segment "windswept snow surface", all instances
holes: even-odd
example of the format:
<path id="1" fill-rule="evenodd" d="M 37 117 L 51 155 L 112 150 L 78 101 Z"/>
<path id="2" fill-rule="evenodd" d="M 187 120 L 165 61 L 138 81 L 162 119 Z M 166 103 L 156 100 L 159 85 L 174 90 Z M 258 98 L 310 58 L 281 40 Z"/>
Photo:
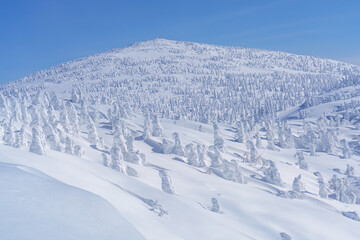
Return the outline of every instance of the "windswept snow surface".
<path id="1" fill-rule="evenodd" d="M 60 240 L 69 239 L 73 240 L 82 239 L 101 239 L 108 240 L 117 239 L 125 235 L 127 239 L 145 239 L 139 232 L 124 219 L 114 207 L 105 200 L 96 195 L 78 188 L 70 186 L 50 177 L 35 169 L 18 165 L 4 163 L 0 163 L 0 209 L 1 213 L 0 222 L 0 235 L 3 240 L 49 239 Z"/>
<path id="2" fill-rule="evenodd" d="M 360 67 L 331 60 L 263 50 L 213 46 L 202 44 L 156 39 L 66 63 L 1 87 L 0 98 L 0 239 L 118 239 L 181 240 L 295 239 L 358 240 L 360 235 L 360 123 Z"/>

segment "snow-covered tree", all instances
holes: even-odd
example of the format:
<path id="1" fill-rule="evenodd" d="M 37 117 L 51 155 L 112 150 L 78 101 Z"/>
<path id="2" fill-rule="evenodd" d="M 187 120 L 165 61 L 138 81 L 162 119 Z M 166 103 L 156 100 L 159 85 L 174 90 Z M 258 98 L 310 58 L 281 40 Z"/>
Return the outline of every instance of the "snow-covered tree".
<path id="1" fill-rule="evenodd" d="M 217 147 L 214 147 L 214 153 L 211 153 L 211 156 L 209 152 L 209 155 L 211 159 L 211 167 L 213 168 L 217 168 L 221 166 L 223 160 L 221 152 L 219 151 Z"/>
<path id="2" fill-rule="evenodd" d="M 177 134 L 176 132 L 172 134 L 173 138 L 174 138 L 175 144 L 172 150 L 172 153 L 177 155 L 180 156 L 185 156 L 185 154 L 178 132 Z"/>
<path id="3" fill-rule="evenodd" d="M 126 143 L 127 150 L 126 154 L 125 152 L 126 156 L 125 160 L 129 162 L 137 164 L 141 164 L 142 162 L 142 160 L 140 156 L 140 152 L 139 151 L 135 151 L 133 141 L 134 141 L 134 137 L 131 135 L 130 134 L 127 138 Z"/>
<path id="4" fill-rule="evenodd" d="M 349 177 L 354 176 L 354 168 L 348 164 L 347 163 L 347 168 L 345 172 L 345 175 Z"/>
<path id="5" fill-rule="evenodd" d="M 311 145 L 310 143 L 310 156 L 316 156 L 316 146 L 313 142 Z"/>
<path id="6" fill-rule="evenodd" d="M 72 90 L 71 99 L 73 103 L 78 103 L 80 99 L 79 95 L 78 94 L 78 89 L 74 88 Z"/>
<path id="7" fill-rule="evenodd" d="M 211 198 L 212 208 L 211 206 L 211 211 L 219 213 L 217 212 L 220 212 L 220 205 L 219 201 L 215 198 Z"/>
<path id="8" fill-rule="evenodd" d="M 351 158 L 352 154 L 349 146 L 346 140 L 347 139 L 344 139 L 340 141 L 342 148 L 343 158 L 347 159 Z"/>
<path id="9" fill-rule="evenodd" d="M 126 174 L 126 170 L 125 166 L 123 162 L 123 158 L 122 156 L 121 149 L 116 145 L 114 145 L 110 150 L 111 162 L 110 166 L 111 168 L 124 174 Z"/>
<path id="10" fill-rule="evenodd" d="M 163 191 L 170 194 L 174 194 L 175 192 L 174 188 L 173 188 L 171 179 L 170 177 L 165 170 L 161 169 L 160 171 L 159 169 L 159 175 L 161 179 L 161 183 L 162 189 Z"/>
<path id="11" fill-rule="evenodd" d="M 235 140 L 240 143 L 243 143 L 244 142 L 244 138 L 243 125 L 241 121 L 238 121 L 236 124 L 236 135 Z"/>
<path id="12" fill-rule="evenodd" d="M 318 172 L 318 177 L 317 181 L 318 179 L 319 189 L 319 195 L 321 198 L 325 198 L 325 200 L 328 196 L 328 192 L 327 192 L 324 180 L 321 174 L 319 173 Z"/>
<path id="13" fill-rule="evenodd" d="M 60 101 L 57 96 L 55 92 L 51 92 L 50 95 L 50 105 L 56 110 L 57 110 L 61 109 L 61 105 Z"/>
<path id="14" fill-rule="evenodd" d="M 302 151 L 297 151 L 294 157 L 297 159 L 297 165 L 301 168 L 299 169 L 308 170 L 309 167 L 308 166 L 307 162 L 306 162 Z"/>
<path id="15" fill-rule="evenodd" d="M 151 137 L 152 128 L 150 119 L 149 114 L 146 114 L 144 118 L 144 129 L 142 137 L 144 140 L 152 138 Z"/>
<path id="16" fill-rule="evenodd" d="M 59 121 L 61 124 L 65 132 L 68 133 L 70 132 L 71 128 L 70 122 L 68 116 L 67 111 L 65 107 L 62 108 L 64 109 L 60 112 L 60 116 Z"/>
<path id="17" fill-rule="evenodd" d="M 258 158 L 258 154 L 254 144 L 252 140 L 250 138 L 247 142 L 247 148 L 248 148 L 250 152 L 249 159 L 248 159 L 250 163 L 255 164 L 257 164 Z"/>
<path id="18" fill-rule="evenodd" d="M 26 128 L 25 124 L 23 124 L 20 130 L 16 133 L 15 142 L 15 147 L 20 148 L 27 147 L 28 145 L 26 133 L 25 128 Z"/>
<path id="19" fill-rule="evenodd" d="M 295 146 L 294 139 L 292 132 L 290 128 L 289 128 L 285 130 L 285 140 L 287 147 L 291 148 Z"/>
<path id="20" fill-rule="evenodd" d="M 266 132 L 267 140 L 268 142 L 267 149 L 275 151 L 276 150 L 277 150 L 275 146 L 274 139 L 274 134 L 272 130 L 269 128 L 271 127 L 269 127 Z"/>
<path id="21" fill-rule="evenodd" d="M 102 155 L 103 163 L 103 165 L 108 167 L 109 165 L 110 167 L 110 163 L 108 158 L 106 154 L 104 153 L 100 154 Z"/>
<path id="22" fill-rule="evenodd" d="M 74 155 L 80 157 L 82 156 L 83 152 L 82 147 L 79 145 L 75 145 L 74 148 Z"/>
<path id="23" fill-rule="evenodd" d="M 199 166 L 202 167 L 206 165 L 206 160 L 208 159 L 207 156 L 206 151 L 206 147 L 207 146 L 198 144 L 196 147 L 198 157 L 199 161 Z"/>
<path id="24" fill-rule="evenodd" d="M 190 144 L 186 145 L 186 156 L 188 161 L 188 165 L 189 164 L 193 166 L 198 166 L 200 165 L 199 162 L 197 151 L 196 152 L 195 148 L 193 144 Z"/>
<path id="25" fill-rule="evenodd" d="M 45 152 L 44 147 L 41 140 L 40 136 L 39 131 L 35 126 L 33 129 L 32 127 L 32 140 L 29 149 L 30 152 L 40 155 L 45 155 Z"/>
<path id="26" fill-rule="evenodd" d="M 168 140 L 164 138 L 162 142 L 162 150 L 164 154 L 171 154 L 172 150 L 172 148 L 171 144 Z"/>
<path id="27" fill-rule="evenodd" d="M 259 134 L 258 132 L 255 136 L 256 140 L 256 145 L 255 143 L 256 147 L 256 148 L 261 149 L 263 149 L 262 142 Z"/>
<path id="28" fill-rule="evenodd" d="M 329 182 L 329 186 L 330 188 L 333 192 L 334 193 L 330 195 L 334 198 L 341 202 L 349 204 L 352 204 L 356 202 L 356 196 L 355 194 L 350 187 L 350 185 L 347 179 L 339 179 L 335 173 L 332 178 Z"/>
<path id="29" fill-rule="evenodd" d="M 265 181 L 272 184 L 280 186 L 284 185 L 283 184 L 280 175 L 276 166 L 275 162 L 271 160 L 267 160 L 268 167 L 267 167 L 263 169 L 264 175 L 264 181 Z"/>
<path id="30" fill-rule="evenodd" d="M 78 119 L 76 110 L 73 104 L 69 101 L 67 101 L 65 107 L 66 107 L 66 111 L 69 122 L 71 126 L 72 133 L 76 135 L 78 135 L 79 134 Z"/>
<path id="31" fill-rule="evenodd" d="M 89 141 L 91 145 L 93 145 L 97 147 L 98 143 L 99 143 L 99 139 L 95 125 L 92 121 L 90 121 L 87 127 L 88 131 L 88 141 Z"/>
<path id="32" fill-rule="evenodd" d="M 221 152 L 225 152 L 226 150 L 225 144 L 224 140 L 221 135 L 220 130 L 216 122 L 213 123 L 214 135 L 214 147 L 218 149 Z"/>
<path id="33" fill-rule="evenodd" d="M 45 122 L 44 120 L 43 131 L 45 135 L 47 145 L 51 148 L 50 149 L 58 151 L 61 151 L 61 148 L 60 139 L 57 133 L 54 129 L 53 126 L 46 121 Z"/>
<path id="34" fill-rule="evenodd" d="M 301 194 L 301 190 L 303 183 L 302 185 L 301 178 L 301 173 L 299 176 L 294 178 L 292 186 L 292 192 L 295 198 L 300 198 Z"/>
<path id="35" fill-rule="evenodd" d="M 74 144 L 70 137 L 68 135 L 65 139 L 65 153 L 67 153 L 73 155 L 74 153 Z"/>
<path id="36" fill-rule="evenodd" d="M 9 122 L 9 123 L 5 125 L 4 130 L 4 134 L 3 139 L 5 144 L 12 146 L 15 144 L 15 137 L 12 121 Z"/>
<path id="37" fill-rule="evenodd" d="M 156 137 L 160 137 L 164 134 L 162 134 L 163 128 L 161 127 L 159 119 L 157 115 L 155 115 L 153 116 L 152 125 L 152 136 Z"/>
<path id="38" fill-rule="evenodd" d="M 224 179 L 235 182 L 243 184 L 245 181 L 241 172 L 237 161 L 233 159 L 229 162 L 230 161 L 223 160 L 223 162 L 222 169 L 220 174 Z"/>

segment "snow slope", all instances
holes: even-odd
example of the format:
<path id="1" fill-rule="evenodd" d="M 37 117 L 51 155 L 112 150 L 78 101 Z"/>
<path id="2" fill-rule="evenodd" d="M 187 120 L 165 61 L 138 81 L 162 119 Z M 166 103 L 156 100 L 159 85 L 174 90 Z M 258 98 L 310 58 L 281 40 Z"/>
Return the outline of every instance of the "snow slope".
<path id="1" fill-rule="evenodd" d="M 60 65 L 1 87 L 0 99 L 0 213 L 0 239 L 228 239 L 294 239 L 358 239 L 360 232 L 360 200 L 360 118 L 359 67 L 331 60 L 263 50 L 223 47 L 202 44 L 155 39 Z M 184 155 L 176 149 L 174 133 L 178 133 Z M 301 174 L 300 191 L 293 187 L 294 179 Z M 275 164 L 281 183 L 274 180 L 277 176 L 271 167 L 270 160 Z M 220 211 L 213 210 L 213 197 L 220 203 Z M 321 195 L 320 172 L 327 196 Z M 303 154 L 306 168 L 298 161 L 299 152 Z M 336 174 L 338 187 L 334 187 L 333 174 Z M 166 142 L 170 145 L 170 152 L 165 152 Z M 349 164 L 354 170 L 346 172 Z M 200 161 L 201 152 L 204 159 Z"/>
<path id="2" fill-rule="evenodd" d="M 115 239 L 121 236 L 126 236 L 130 239 L 146 239 L 135 229 L 117 212 L 115 208 L 102 198 L 98 196 L 78 188 L 72 187 L 52 178 L 33 168 L 5 163 L 0 163 L 0 207 L 1 211 L 0 226 L 1 239 L 68 239 Z"/>

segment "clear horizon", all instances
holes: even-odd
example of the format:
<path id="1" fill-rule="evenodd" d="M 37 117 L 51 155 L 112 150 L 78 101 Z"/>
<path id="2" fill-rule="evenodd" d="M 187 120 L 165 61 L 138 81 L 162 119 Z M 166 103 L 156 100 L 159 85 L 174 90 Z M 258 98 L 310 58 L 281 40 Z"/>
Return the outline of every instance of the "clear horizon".
<path id="1" fill-rule="evenodd" d="M 283 1 L 192 1 L 119 1 L 41 1 L 37 0 L 29 1 L 20 0 L 0 3 L 0 77 L 0 84 L 16 80 L 37 71 L 47 69 L 58 64 L 112 49 L 124 47 L 134 42 L 145 41 L 159 37 L 172 40 L 196 42 L 219 45 L 273 50 L 333 59 L 360 65 L 360 2 L 350 0 L 341 2 L 332 0 L 304 1 L 297 0 Z"/>

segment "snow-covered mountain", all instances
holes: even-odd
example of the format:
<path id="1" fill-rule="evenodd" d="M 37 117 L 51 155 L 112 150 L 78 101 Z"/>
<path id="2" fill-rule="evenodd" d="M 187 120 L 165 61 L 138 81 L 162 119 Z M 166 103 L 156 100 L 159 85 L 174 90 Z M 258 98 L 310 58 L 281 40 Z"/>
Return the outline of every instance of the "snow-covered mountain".
<path id="1" fill-rule="evenodd" d="M 360 234 L 360 67 L 332 60 L 271 51 L 154 39 L 59 65 L 0 87 L 0 103 L 1 129 L 0 162 L 0 239 L 260 239 L 357 239 Z"/>

